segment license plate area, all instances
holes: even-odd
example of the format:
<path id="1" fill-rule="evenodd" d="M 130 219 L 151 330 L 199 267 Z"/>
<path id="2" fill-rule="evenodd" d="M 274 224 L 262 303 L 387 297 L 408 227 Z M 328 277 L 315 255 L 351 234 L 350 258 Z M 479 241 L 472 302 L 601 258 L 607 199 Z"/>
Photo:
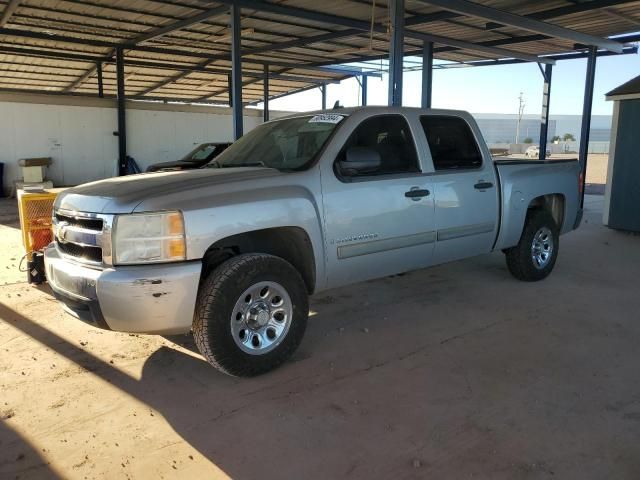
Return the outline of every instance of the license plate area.
<path id="1" fill-rule="evenodd" d="M 57 268 L 58 261 L 50 264 L 47 272 L 48 280 L 54 287 L 58 289 L 78 297 L 89 300 L 96 300 L 96 279 L 98 272 L 93 275 L 93 271 L 82 267 L 70 266 L 72 268 L 66 269 Z"/>

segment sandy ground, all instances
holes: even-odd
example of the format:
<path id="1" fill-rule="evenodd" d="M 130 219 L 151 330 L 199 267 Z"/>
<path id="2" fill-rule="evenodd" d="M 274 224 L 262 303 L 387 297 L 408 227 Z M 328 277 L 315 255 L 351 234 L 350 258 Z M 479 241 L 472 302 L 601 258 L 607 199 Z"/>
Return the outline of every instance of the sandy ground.
<path id="1" fill-rule="evenodd" d="M 220 374 L 201 359 L 188 336 L 171 338 L 122 334 L 93 329 L 62 313 L 46 287 L 32 288 L 14 268 L 18 257 L 15 222 L 7 203 L 1 203 L 0 250 L 3 278 L 0 294 L 0 478 L 245 478 L 327 478 L 640 479 L 640 385 L 638 381 L 640 237 L 610 230 L 600 225 L 602 197 L 588 197 L 586 221 L 580 230 L 562 237 L 561 253 L 554 273 L 542 283 L 520 283 L 509 276 L 501 252 L 331 291 L 314 298 L 308 333 L 294 359 L 273 373 L 254 379 L 235 379 Z"/>
<path id="2" fill-rule="evenodd" d="M 10 283 L 23 282 L 26 274 L 19 272 L 20 261 L 24 255 L 20 230 L 19 221 L 16 213 L 17 205 L 16 200 L 4 199 L 0 199 L 0 285 L 5 285 Z M 24 262 L 21 268 L 26 268 Z"/>
<path id="3" fill-rule="evenodd" d="M 608 154 L 589 154 L 587 160 L 587 169 L 586 182 L 592 184 L 606 184 L 608 160 Z"/>

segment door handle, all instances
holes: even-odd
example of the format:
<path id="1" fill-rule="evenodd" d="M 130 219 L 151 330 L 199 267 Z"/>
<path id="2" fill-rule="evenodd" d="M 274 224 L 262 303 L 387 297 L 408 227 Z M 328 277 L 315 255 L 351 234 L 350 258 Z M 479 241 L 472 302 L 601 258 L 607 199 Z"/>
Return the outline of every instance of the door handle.
<path id="1" fill-rule="evenodd" d="M 475 189 L 482 190 L 488 189 L 493 187 L 493 183 L 491 182 L 487 182 L 481 181 L 477 183 L 474 186 Z"/>
<path id="2" fill-rule="evenodd" d="M 426 189 L 420 189 L 416 187 L 413 187 L 412 189 L 404 193 L 405 197 L 410 198 L 414 200 L 418 200 L 423 197 L 430 195 L 430 191 Z"/>

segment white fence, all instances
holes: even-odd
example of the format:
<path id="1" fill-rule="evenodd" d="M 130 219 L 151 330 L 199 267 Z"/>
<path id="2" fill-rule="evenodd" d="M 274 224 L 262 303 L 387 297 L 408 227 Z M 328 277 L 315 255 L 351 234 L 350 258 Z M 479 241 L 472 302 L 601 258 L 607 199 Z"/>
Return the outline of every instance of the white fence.
<path id="1" fill-rule="evenodd" d="M 558 143 L 548 143 L 547 148 L 552 154 L 577 153 L 579 149 L 579 142 L 560 142 Z M 511 154 L 522 154 L 532 145 L 538 145 L 537 143 L 531 144 L 520 143 L 520 144 L 497 143 L 488 144 L 491 149 L 508 151 Z M 607 142 L 589 142 L 588 154 L 608 154 L 610 142 L 606 141 Z"/>

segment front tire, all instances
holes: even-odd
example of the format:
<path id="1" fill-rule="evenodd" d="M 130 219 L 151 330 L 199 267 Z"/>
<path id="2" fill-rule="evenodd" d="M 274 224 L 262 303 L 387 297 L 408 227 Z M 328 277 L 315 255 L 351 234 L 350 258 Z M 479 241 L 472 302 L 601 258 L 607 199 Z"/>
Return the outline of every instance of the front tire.
<path id="1" fill-rule="evenodd" d="M 547 277 L 553 269 L 556 261 L 559 247 L 559 229 L 550 213 L 545 210 L 532 209 L 528 212 L 523 232 L 518 245 L 506 250 L 506 263 L 511 274 L 516 278 L 523 281 L 538 281 Z"/>
<path id="2" fill-rule="evenodd" d="M 196 345 L 206 360 L 220 371 L 233 376 L 255 376 L 274 369 L 288 359 L 300 344 L 306 328 L 308 313 L 308 297 L 305 284 L 299 272 L 290 264 L 281 258 L 265 254 L 242 254 L 229 259 L 214 270 L 204 281 L 200 287 L 192 329 Z"/>

